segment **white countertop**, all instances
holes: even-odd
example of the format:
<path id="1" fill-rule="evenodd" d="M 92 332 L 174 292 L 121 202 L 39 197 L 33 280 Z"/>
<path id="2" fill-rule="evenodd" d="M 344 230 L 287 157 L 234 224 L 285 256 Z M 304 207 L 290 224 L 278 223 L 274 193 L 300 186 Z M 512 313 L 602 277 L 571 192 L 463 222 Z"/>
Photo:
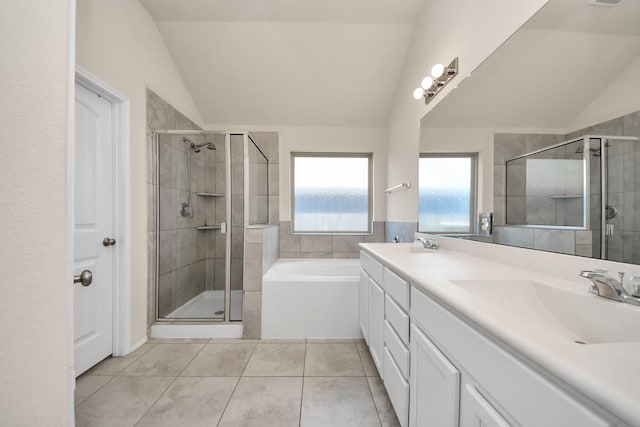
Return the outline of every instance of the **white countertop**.
<path id="1" fill-rule="evenodd" d="M 385 264 L 432 298 L 528 360 L 599 406 L 632 425 L 640 426 L 640 376 L 636 372 L 640 371 L 640 335 L 637 342 L 591 343 L 584 345 L 577 344 L 566 333 L 559 323 L 557 330 L 550 330 L 549 324 L 540 324 L 517 312 L 509 304 L 508 298 L 488 300 L 451 283 L 457 280 L 521 280 L 534 281 L 601 300 L 602 304 L 620 304 L 622 310 L 637 310 L 640 317 L 640 308 L 604 299 L 587 293 L 589 282 L 578 277 L 573 281 L 443 248 L 432 252 L 410 252 L 410 244 L 369 243 L 360 244 L 361 248 Z M 611 319 L 603 318 L 602 323 Z"/>

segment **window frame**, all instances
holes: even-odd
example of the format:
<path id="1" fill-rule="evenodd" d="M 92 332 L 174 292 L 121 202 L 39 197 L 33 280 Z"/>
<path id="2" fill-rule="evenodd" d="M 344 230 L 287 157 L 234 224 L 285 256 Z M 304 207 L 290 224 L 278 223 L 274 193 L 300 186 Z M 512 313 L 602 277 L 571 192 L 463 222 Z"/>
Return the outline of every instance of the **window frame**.
<path id="1" fill-rule="evenodd" d="M 477 234 L 477 224 L 476 217 L 478 214 L 478 152 L 468 152 L 442 153 L 438 152 L 436 153 L 420 153 L 419 159 L 426 158 L 469 158 L 471 161 L 471 169 L 470 173 L 471 177 L 470 188 L 469 230 L 456 232 L 454 231 L 436 230 L 420 230 L 420 222 L 418 219 L 418 232 L 445 235 L 464 235 Z M 420 202 L 418 202 L 418 217 L 420 217 Z M 418 197 L 420 197 L 420 186 L 418 181 Z M 420 173 L 420 166 L 418 171 Z"/>
<path id="2" fill-rule="evenodd" d="M 373 178 L 374 174 L 373 167 L 373 152 L 292 152 L 290 154 L 290 233 L 297 235 L 373 235 Z M 367 159 L 368 165 L 368 172 L 367 183 L 368 187 L 367 196 L 367 230 L 343 230 L 345 231 L 331 230 L 324 231 L 316 230 L 297 230 L 295 226 L 295 159 L 299 157 L 333 158 L 358 158 Z"/>

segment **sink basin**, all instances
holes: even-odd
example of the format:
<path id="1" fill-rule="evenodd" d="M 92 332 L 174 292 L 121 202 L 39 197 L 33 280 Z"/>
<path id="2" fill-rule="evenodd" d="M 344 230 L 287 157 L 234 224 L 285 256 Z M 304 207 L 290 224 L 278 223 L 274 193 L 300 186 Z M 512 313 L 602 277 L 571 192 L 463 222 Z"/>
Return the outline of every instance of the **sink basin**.
<path id="1" fill-rule="evenodd" d="M 498 306 L 516 319 L 531 322 L 552 333 L 570 339 L 579 344 L 615 343 L 620 342 L 640 342 L 640 308 L 602 298 L 589 294 L 585 283 L 584 294 L 567 291 L 560 288 L 529 280 L 454 280 L 453 284 L 481 298 L 490 304 Z"/>

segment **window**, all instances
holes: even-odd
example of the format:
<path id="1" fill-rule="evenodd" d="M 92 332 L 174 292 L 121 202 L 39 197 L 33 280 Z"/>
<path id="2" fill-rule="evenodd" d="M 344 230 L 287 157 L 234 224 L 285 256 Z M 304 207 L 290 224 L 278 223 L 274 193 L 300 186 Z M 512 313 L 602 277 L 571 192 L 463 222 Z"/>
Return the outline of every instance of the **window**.
<path id="1" fill-rule="evenodd" d="M 322 153 L 292 153 L 291 173 L 292 181 L 292 228 L 294 233 L 370 233 L 372 221 L 371 209 L 372 155 L 347 153 L 332 154 Z"/>
<path id="2" fill-rule="evenodd" d="M 423 232 L 444 233 L 473 233 L 475 229 L 476 195 L 476 172 L 477 154 L 473 153 L 457 154 L 421 154 L 419 162 L 419 231 Z"/>

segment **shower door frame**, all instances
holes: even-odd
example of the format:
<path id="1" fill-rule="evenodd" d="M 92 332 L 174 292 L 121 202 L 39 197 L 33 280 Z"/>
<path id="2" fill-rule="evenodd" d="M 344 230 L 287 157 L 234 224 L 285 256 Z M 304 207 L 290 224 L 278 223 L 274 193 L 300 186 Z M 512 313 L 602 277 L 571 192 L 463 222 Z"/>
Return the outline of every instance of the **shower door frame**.
<path id="1" fill-rule="evenodd" d="M 231 287 L 231 248 L 232 228 L 231 224 L 232 200 L 231 182 L 232 178 L 231 163 L 231 135 L 244 135 L 243 158 L 243 163 L 245 167 L 245 175 L 243 193 L 244 210 L 247 210 L 247 196 L 248 182 L 246 178 L 248 174 L 247 168 L 248 156 L 247 152 L 248 144 L 248 132 L 230 132 L 195 130 L 157 130 L 153 133 L 156 156 L 154 160 L 155 166 L 155 179 L 159 183 L 160 176 L 160 166 L 159 139 L 160 135 L 225 135 L 225 141 L 225 213 L 226 236 L 225 241 L 225 260 L 224 315 L 223 319 L 217 318 L 171 318 L 159 317 L 159 262 L 160 218 L 160 185 L 157 186 L 156 196 L 155 217 L 156 249 L 154 254 L 155 274 L 155 284 L 154 319 L 155 323 L 170 324 L 201 323 L 230 324 L 241 324 L 243 321 L 230 321 Z M 243 271 L 244 269 L 244 238 L 243 240 Z M 242 226 L 246 228 L 246 216 Z"/>
<path id="2" fill-rule="evenodd" d="M 601 189 L 600 198 L 600 255 L 599 259 L 608 260 L 609 255 L 608 246 L 609 235 L 607 231 L 607 220 L 606 215 L 609 195 L 608 186 L 608 148 L 607 143 L 610 141 L 640 141 L 640 138 L 632 136 L 615 136 L 593 135 L 585 135 L 585 153 L 587 153 L 586 149 L 590 148 L 589 139 L 598 139 L 600 148 L 600 173 L 601 177 L 600 182 Z"/>

